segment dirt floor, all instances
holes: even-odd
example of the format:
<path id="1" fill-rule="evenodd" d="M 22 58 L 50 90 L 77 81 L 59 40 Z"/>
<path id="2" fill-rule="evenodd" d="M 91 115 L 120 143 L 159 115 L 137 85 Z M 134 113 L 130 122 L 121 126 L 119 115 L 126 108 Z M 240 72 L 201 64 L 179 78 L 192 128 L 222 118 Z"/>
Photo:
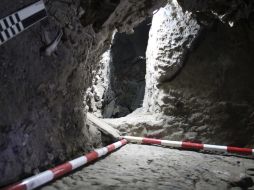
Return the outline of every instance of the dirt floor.
<path id="1" fill-rule="evenodd" d="M 70 189 L 74 190 L 93 189 L 179 189 L 235 189 L 253 189 L 254 164 L 253 159 L 224 155 L 219 155 L 207 154 L 189 151 L 171 149 L 155 146 L 128 144 L 119 150 L 102 159 L 95 163 L 83 168 L 44 187 L 40 190 L 65 190 Z"/>

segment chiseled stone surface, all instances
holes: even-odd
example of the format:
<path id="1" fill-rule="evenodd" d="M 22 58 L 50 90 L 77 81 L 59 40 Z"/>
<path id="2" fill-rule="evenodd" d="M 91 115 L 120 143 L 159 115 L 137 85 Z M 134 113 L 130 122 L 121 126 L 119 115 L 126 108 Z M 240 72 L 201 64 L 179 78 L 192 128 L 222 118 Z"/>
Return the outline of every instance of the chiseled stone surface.
<path id="1" fill-rule="evenodd" d="M 172 149 L 154 146 L 129 144 L 119 150 L 96 162 L 50 184 L 40 189 L 43 190 L 61 190 L 102 189 L 166 189 L 172 189 L 182 190 L 197 189 L 201 190 L 208 189 L 218 189 L 222 190 L 231 189 L 246 189 L 253 186 L 253 160 L 236 157 L 206 154 L 195 152 Z"/>
<path id="2" fill-rule="evenodd" d="M 146 70 L 146 86 L 143 107 L 149 111 L 154 112 L 159 111 L 163 105 L 158 105 L 159 100 L 160 102 L 160 97 L 158 97 L 160 89 L 158 89 L 158 85 L 169 81 L 173 80 L 175 76 L 179 73 L 184 66 L 187 57 L 188 51 L 192 48 L 194 41 L 198 36 L 201 30 L 200 26 L 194 18 L 192 14 L 187 12 L 183 12 L 182 8 L 178 4 L 175 0 L 174 0 L 162 8 L 153 16 L 152 25 L 149 33 L 149 37 L 147 49 L 146 54 L 147 61 Z"/>
<path id="3" fill-rule="evenodd" d="M 247 146 L 252 147 L 254 144 L 253 138 L 254 134 L 254 80 L 253 76 L 254 68 L 253 64 L 254 54 L 254 49 L 253 26 L 252 19 L 239 21 L 232 27 L 217 20 L 211 27 L 203 27 L 202 33 L 200 28 L 199 15 L 191 14 L 183 10 L 174 0 L 165 7 L 159 10 L 154 16 L 149 36 L 149 40 L 146 54 L 147 58 L 146 88 L 143 106 L 145 119 L 148 110 L 152 118 L 161 121 L 159 126 L 155 123 L 147 120 L 140 117 L 140 123 L 135 122 L 136 116 L 126 118 L 126 123 L 122 122 L 120 128 L 126 127 L 129 132 L 140 131 L 135 134 L 139 136 L 144 134 L 153 135 L 158 138 L 162 138 L 174 140 L 185 139 L 199 140 L 207 143 L 218 144 L 224 144 L 238 146 Z M 198 2 L 203 5 L 207 2 L 211 3 L 214 1 L 196 1 L 192 2 Z M 241 4 L 242 1 L 232 1 Z"/>
<path id="4" fill-rule="evenodd" d="M 98 65 L 100 55 L 109 47 L 110 39 L 115 28 L 122 32 L 130 31 L 156 9 L 162 6 L 163 1 L 154 0 L 130 1 L 126 0 L 120 1 L 96 0 L 91 1 L 85 0 L 56 0 L 52 1 L 44 0 L 48 14 L 48 18 L 23 32 L 0 47 L 0 142 L 0 186 L 17 181 L 63 161 L 79 153 L 86 152 L 92 149 L 98 138 L 93 138 L 85 124 L 86 119 L 84 94 L 87 87 L 91 85 L 93 76 Z M 36 0 L 1 0 L 0 5 L 0 18 L 4 17 L 29 4 Z M 55 38 L 59 29 L 64 32 L 56 52 L 50 56 L 46 56 L 43 50 L 47 44 L 46 36 L 51 39 Z"/>

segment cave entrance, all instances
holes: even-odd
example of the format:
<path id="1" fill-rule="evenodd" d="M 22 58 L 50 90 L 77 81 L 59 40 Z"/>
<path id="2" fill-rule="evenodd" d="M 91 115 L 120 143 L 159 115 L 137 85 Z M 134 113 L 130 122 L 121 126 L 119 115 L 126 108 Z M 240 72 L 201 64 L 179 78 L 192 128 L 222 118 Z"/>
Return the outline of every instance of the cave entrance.
<path id="1" fill-rule="evenodd" d="M 142 107 L 145 89 L 146 59 L 146 52 L 151 24 L 151 18 L 148 18 L 137 26 L 132 34 L 120 33 L 115 33 L 112 42 L 110 49 L 103 54 L 100 63 L 100 68 L 93 82 L 93 86 L 89 90 L 89 96 L 88 100 L 89 104 L 89 111 L 94 113 L 97 117 L 110 118 L 117 118 L 125 116 L 129 114 L 139 107 Z"/>

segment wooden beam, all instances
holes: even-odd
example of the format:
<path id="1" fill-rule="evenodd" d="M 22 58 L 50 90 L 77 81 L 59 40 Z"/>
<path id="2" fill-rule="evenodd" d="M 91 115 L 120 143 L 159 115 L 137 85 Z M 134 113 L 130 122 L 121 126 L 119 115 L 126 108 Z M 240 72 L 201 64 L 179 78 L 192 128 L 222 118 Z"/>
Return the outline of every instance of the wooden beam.
<path id="1" fill-rule="evenodd" d="M 88 124 L 89 122 L 93 124 L 96 127 L 102 132 L 106 134 L 107 135 L 109 135 L 116 139 L 119 139 L 120 135 L 118 130 L 113 128 L 113 127 L 102 120 L 103 119 L 98 118 L 92 114 L 91 113 L 87 113 L 87 120 Z"/>

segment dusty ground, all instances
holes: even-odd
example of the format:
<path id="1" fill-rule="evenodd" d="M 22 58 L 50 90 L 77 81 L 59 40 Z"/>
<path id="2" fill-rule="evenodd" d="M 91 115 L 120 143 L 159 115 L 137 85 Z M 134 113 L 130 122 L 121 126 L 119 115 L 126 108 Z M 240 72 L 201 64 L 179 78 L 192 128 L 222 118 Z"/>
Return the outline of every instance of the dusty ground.
<path id="1" fill-rule="evenodd" d="M 252 189 L 253 182 L 251 177 L 254 173 L 254 164 L 253 160 L 244 158 L 228 156 L 205 154 L 188 151 L 183 151 L 159 147 L 153 146 L 129 144 L 119 150 L 93 164 L 83 168 L 76 172 L 44 187 L 40 190 L 57 190 L 74 189 L 72 190 L 91 189 L 235 189 Z"/>

